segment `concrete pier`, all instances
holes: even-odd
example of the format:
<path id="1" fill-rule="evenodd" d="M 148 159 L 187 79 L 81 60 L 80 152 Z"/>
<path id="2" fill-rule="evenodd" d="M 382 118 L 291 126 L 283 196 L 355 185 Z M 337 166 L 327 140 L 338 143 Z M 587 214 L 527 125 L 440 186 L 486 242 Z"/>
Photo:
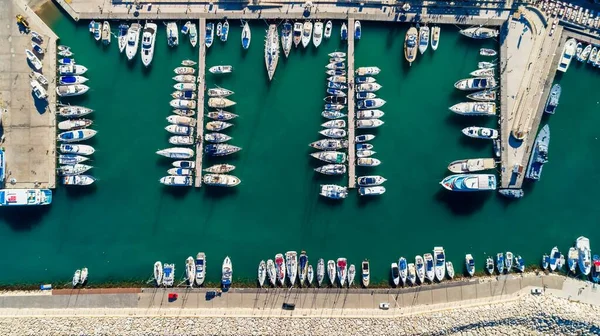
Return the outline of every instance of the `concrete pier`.
<path id="1" fill-rule="evenodd" d="M 348 112 L 348 179 L 349 177 L 348 186 L 350 188 L 356 188 L 356 159 L 355 155 L 356 151 L 355 140 L 355 98 L 354 75 L 354 45 L 355 47 L 354 38 L 354 18 L 348 18 L 348 48 L 347 55 L 348 71 L 347 75 L 348 91 L 348 102 L 347 106 Z"/>
<path id="2" fill-rule="evenodd" d="M 206 46 L 205 44 L 206 20 L 202 18 L 199 20 L 198 35 L 198 46 L 199 51 L 197 79 L 198 90 L 197 113 L 197 136 L 196 146 L 195 177 L 195 187 L 201 187 L 202 183 L 202 169 L 203 149 L 204 137 L 203 139 L 204 123 L 204 103 L 206 86 L 205 81 L 205 54 Z"/>
<path id="3" fill-rule="evenodd" d="M 56 178 L 56 91 L 56 48 L 58 36 L 21 0 L 7 2 L 4 10 L 0 11 L 0 24 L 3 28 L 0 32 L 0 38 L 4 43 L 4 47 L 0 49 L 0 84 L 0 109 L 2 121 L 2 146 L 5 152 L 6 168 L 6 188 L 55 188 Z M 31 35 L 21 31 L 14 18 L 19 14 L 23 15 L 30 25 L 30 29 L 42 35 L 44 40 L 40 45 L 45 50 L 44 54 L 38 56 L 43 66 L 40 72 L 48 79 L 49 84 L 45 88 L 48 94 L 47 100 L 35 98 L 30 83 L 34 78 L 30 77 L 33 72 L 25 53 L 25 49 L 31 50 Z"/>

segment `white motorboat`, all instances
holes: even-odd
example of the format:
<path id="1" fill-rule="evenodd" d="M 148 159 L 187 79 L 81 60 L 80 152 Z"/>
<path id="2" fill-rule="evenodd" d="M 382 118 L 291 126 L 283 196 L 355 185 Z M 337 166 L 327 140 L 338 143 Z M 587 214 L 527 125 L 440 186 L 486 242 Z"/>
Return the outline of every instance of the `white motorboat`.
<path id="1" fill-rule="evenodd" d="M 75 75 L 68 75 L 66 76 L 59 76 L 59 84 L 62 85 L 67 85 L 82 84 L 88 81 L 87 77 Z M 42 84 L 46 85 L 46 84 L 39 82 Z"/>
<path id="2" fill-rule="evenodd" d="M 298 259 L 297 252 L 295 251 L 288 251 L 285 255 L 286 265 L 286 269 L 289 281 L 291 287 L 293 287 L 296 282 L 298 269 Z"/>
<path id="3" fill-rule="evenodd" d="M 493 102 L 463 102 L 454 105 L 449 108 L 452 112 L 463 115 L 482 116 L 492 116 L 496 115 L 496 104 Z"/>
<path id="4" fill-rule="evenodd" d="M 293 28 L 293 36 L 292 34 L 294 46 L 297 47 L 301 43 L 302 37 L 303 24 L 300 22 L 295 22 Z"/>
<path id="5" fill-rule="evenodd" d="M 360 187 L 358 190 L 360 196 L 375 196 L 384 194 L 386 190 L 385 187 L 381 186 L 373 186 L 371 187 Z"/>
<path id="6" fill-rule="evenodd" d="M 86 93 L 89 89 L 90 88 L 86 85 L 82 84 L 77 84 L 73 85 L 60 85 L 56 87 L 56 92 L 58 96 L 63 97 L 78 96 Z"/>
<path id="7" fill-rule="evenodd" d="M 31 45 L 34 53 L 38 55 L 43 56 L 45 52 L 44 51 L 44 50 L 39 44 L 35 42 L 31 42 Z"/>
<path id="8" fill-rule="evenodd" d="M 369 76 L 376 75 L 380 73 L 381 69 L 375 66 L 370 66 L 366 67 L 360 67 L 355 71 L 356 75 L 361 76 Z"/>
<path id="9" fill-rule="evenodd" d="M 307 282 L 308 286 L 311 286 L 313 282 L 314 278 L 314 272 L 313 267 L 312 265 L 308 265 L 307 272 Z"/>
<path id="10" fill-rule="evenodd" d="M 313 169 L 316 171 L 325 175 L 340 175 L 345 174 L 347 169 L 345 165 L 341 164 L 329 164 Z"/>
<path id="11" fill-rule="evenodd" d="M 323 110 L 321 114 L 324 118 L 331 119 L 337 119 L 346 117 L 348 115 L 339 111 L 327 110 Z"/>
<path id="12" fill-rule="evenodd" d="M 110 25 L 108 21 L 104 21 L 102 25 L 101 39 L 103 44 L 106 45 L 110 44 L 112 34 L 110 29 Z"/>
<path id="13" fill-rule="evenodd" d="M 380 185 L 387 181 L 384 177 L 377 175 L 374 175 L 370 176 L 360 176 L 357 178 L 357 182 L 359 186 L 375 186 Z"/>
<path id="14" fill-rule="evenodd" d="M 381 161 L 375 158 L 368 157 L 366 158 L 358 158 L 356 162 L 357 166 L 363 166 L 370 167 L 377 166 L 381 164 Z"/>
<path id="15" fill-rule="evenodd" d="M 169 175 L 176 176 L 190 176 L 192 175 L 194 171 L 192 169 L 186 168 L 181 168 L 173 167 L 175 168 L 171 168 L 167 171 Z"/>
<path id="16" fill-rule="evenodd" d="M 170 176 L 166 176 L 159 179 L 159 182 L 167 186 L 191 186 L 193 182 L 191 176 L 180 176 L 168 175 Z"/>
<path id="17" fill-rule="evenodd" d="M 191 21 L 187 21 L 182 27 L 181 29 L 181 33 L 184 35 L 187 35 L 189 33 L 189 29 L 191 25 Z"/>
<path id="18" fill-rule="evenodd" d="M 346 127 L 346 123 L 345 120 L 339 119 L 335 120 L 330 120 L 320 125 L 323 127 L 326 128 L 344 128 Z"/>
<path id="19" fill-rule="evenodd" d="M 345 162 L 346 160 L 346 153 L 335 151 L 323 151 L 321 152 L 311 153 L 310 155 L 315 158 L 328 163 L 335 164 L 341 164 Z"/>
<path id="20" fill-rule="evenodd" d="M 493 89 L 497 87 L 497 83 L 494 77 L 477 77 L 473 78 L 464 79 L 457 81 L 454 85 L 457 89 L 465 91 L 474 90 L 484 90 Z"/>
<path id="21" fill-rule="evenodd" d="M 356 150 L 356 156 L 359 158 L 364 158 L 369 157 L 375 154 L 376 154 L 376 152 L 372 150 L 364 149 L 358 149 L 360 150 Z"/>
<path id="22" fill-rule="evenodd" d="M 484 102 L 491 102 L 496 100 L 497 96 L 496 90 L 485 90 L 481 91 L 478 91 L 467 95 L 467 98 L 477 101 Z"/>
<path id="23" fill-rule="evenodd" d="M 234 92 L 230 90 L 223 88 L 218 87 L 216 88 L 209 88 L 207 92 L 209 97 L 226 97 L 230 95 L 234 94 Z"/>
<path id="24" fill-rule="evenodd" d="M 407 283 L 411 283 L 409 284 L 414 285 L 418 284 L 416 282 L 417 277 L 416 272 L 416 268 L 414 263 L 408 263 L 407 268 Z"/>
<path id="25" fill-rule="evenodd" d="M 182 75 L 191 75 L 195 74 L 195 69 L 191 67 L 188 67 L 182 66 L 174 69 L 175 74 Z"/>
<path id="26" fill-rule="evenodd" d="M 357 118 L 360 119 L 376 119 L 380 118 L 384 116 L 384 112 L 380 110 L 375 109 L 373 110 L 361 110 L 357 112 Z"/>
<path id="27" fill-rule="evenodd" d="M 421 26 L 419 29 L 419 44 L 418 48 L 420 53 L 423 54 L 427 49 L 429 45 L 430 34 L 430 30 L 429 27 L 425 26 Z"/>
<path id="28" fill-rule="evenodd" d="M 495 69 L 493 68 L 485 68 L 483 69 L 478 69 L 471 72 L 470 73 L 471 76 L 477 77 L 481 77 L 494 76 L 495 74 Z"/>
<path id="29" fill-rule="evenodd" d="M 170 106 L 176 109 L 195 109 L 196 107 L 196 102 L 195 100 L 175 99 L 170 101 Z"/>
<path id="30" fill-rule="evenodd" d="M 89 160 L 89 158 L 81 155 L 69 154 L 61 154 L 58 156 L 58 160 L 59 164 L 74 164 L 84 162 L 88 160 Z"/>
<path id="31" fill-rule="evenodd" d="M 199 252 L 196 257 L 195 262 L 195 284 L 198 286 L 202 286 L 205 280 L 206 270 L 206 258 L 205 253 L 201 252 Z"/>
<path id="32" fill-rule="evenodd" d="M 264 56 L 265 64 L 268 76 L 270 81 L 271 81 L 274 75 L 276 68 L 278 64 L 279 54 L 279 46 L 277 30 L 277 25 L 269 25 L 265 41 L 264 52 Z"/>
<path id="33" fill-rule="evenodd" d="M 204 141 L 211 143 L 221 143 L 226 142 L 232 139 L 232 137 L 228 135 L 221 133 L 214 132 L 212 133 L 206 133 L 204 137 Z"/>
<path id="34" fill-rule="evenodd" d="M 237 103 L 226 98 L 220 97 L 213 97 L 208 99 L 208 106 L 213 108 L 217 108 L 221 109 L 222 108 L 226 108 L 232 106 L 236 104 Z"/>
<path id="35" fill-rule="evenodd" d="M 509 251 L 510 252 L 506 252 L 506 256 L 504 260 L 505 264 L 505 268 L 507 273 L 510 273 L 512 269 L 514 257 L 513 253 Z"/>
<path id="36" fill-rule="evenodd" d="M 80 175 L 84 173 L 93 168 L 94 167 L 89 165 L 83 164 L 76 164 L 72 165 L 65 165 L 57 167 L 57 171 L 61 176 L 65 176 Z"/>
<path id="37" fill-rule="evenodd" d="M 384 122 L 379 119 L 360 119 L 356 121 L 356 127 L 359 129 L 376 128 L 384 124 Z"/>
<path id="38" fill-rule="evenodd" d="M 401 284 L 406 284 L 407 279 L 408 275 L 408 265 L 406 260 L 404 257 L 400 257 L 398 263 L 399 274 L 400 280 L 403 283 Z"/>
<path id="39" fill-rule="evenodd" d="M 191 23 L 189 27 L 189 40 L 191 45 L 195 48 L 198 42 L 198 34 L 197 27 L 195 23 Z"/>
<path id="40" fill-rule="evenodd" d="M 215 33 L 217 37 L 221 37 L 223 26 L 221 22 L 218 22 L 216 26 Z"/>
<path id="41" fill-rule="evenodd" d="M 319 195 L 332 199 L 343 199 L 347 197 L 348 193 L 347 188 L 345 187 L 340 186 L 331 184 L 326 184 L 328 185 L 321 185 Z"/>
<path id="42" fill-rule="evenodd" d="M 465 259 L 465 266 L 467 271 L 470 276 L 473 276 L 475 272 L 475 264 L 473 256 L 470 254 L 466 254 Z"/>
<path id="43" fill-rule="evenodd" d="M 88 155 L 92 155 L 95 151 L 95 150 L 92 146 L 88 145 L 80 144 L 61 144 L 59 148 L 60 152 L 66 154 Z"/>
<path id="44" fill-rule="evenodd" d="M 281 45 L 284 52 L 284 54 L 286 58 L 288 57 L 291 50 L 292 45 L 293 41 L 292 30 L 293 29 L 292 24 L 287 21 L 283 24 L 283 25 L 281 33 Z"/>
<path id="45" fill-rule="evenodd" d="M 186 260 L 186 280 L 188 281 L 188 285 L 192 288 L 195 282 L 195 262 L 193 257 L 189 256 Z"/>
<path id="46" fill-rule="evenodd" d="M 348 269 L 348 279 L 347 284 L 348 282 L 348 287 L 352 286 L 354 283 L 354 281 L 356 273 L 355 265 L 353 264 L 351 264 Z"/>
<path id="47" fill-rule="evenodd" d="M 30 83 L 32 90 L 34 93 L 36 98 L 39 99 L 45 99 L 48 97 L 48 93 L 47 92 L 44 88 L 39 82 L 35 80 L 31 80 Z"/>
<path id="48" fill-rule="evenodd" d="M 354 39 L 356 40 L 360 40 L 361 38 L 362 33 L 361 24 L 359 20 L 355 20 L 354 25 Z"/>
<path id="49" fill-rule="evenodd" d="M 210 121 L 205 125 L 206 130 L 211 131 L 218 132 L 230 127 L 234 125 L 233 124 L 221 121 Z"/>
<path id="50" fill-rule="evenodd" d="M 61 65 L 58 67 L 58 71 L 59 75 L 81 75 L 85 73 L 88 69 L 85 66 L 81 65 L 70 64 L 68 65 Z"/>
<path id="51" fill-rule="evenodd" d="M 268 259 L 266 263 L 266 271 L 269 281 L 272 286 L 276 286 L 277 276 L 275 264 L 272 259 Z"/>
<path id="52" fill-rule="evenodd" d="M 180 160 L 172 162 L 173 167 L 180 168 L 185 168 L 194 169 L 195 167 L 195 163 L 194 161 L 186 160 Z"/>
<path id="53" fill-rule="evenodd" d="M 383 86 L 378 83 L 364 83 L 362 84 L 356 85 L 356 91 L 359 92 L 375 92 L 382 88 L 382 87 Z"/>
<path id="54" fill-rule="evenodd" d="M 160 261 L 156 261 L 154 265 L 154 268 L 153 273 L 156 284 L 158 286 L 162 285 L 163 273 L 163 267 L 161 262 Z"/>
<path id="55" fill-rule="evenodd" d="M 204 169 L 202 170 L 209 173 L 220 174 L 227 173 L 233 171 L 235 168 L 235 166 L 230 164 L 217 164 Z"/>
<path id="56" fill-rule="evenodd" d="M 314 24 L 313 37 L 313 43 L 316 48 L 318 48 L 320 46 L 323 36 L 323 23 L 321 22 L 317 22 Z"/>
<path id="57" fill-rule="evenodd" d="M 312 22 L 310 21 L 305 21 L 303 25 L 302 34 L 302 39 L 301 37 L 303 47 L 306 48 L 310 42 L 312 34 L 313 26 Z"/>
<path id="58" fill-rule="evenodd" d="M 494 129 L 483 127 L 472 126 L 463 129 L 462 132 L 465 135 L 473 138 L 488 139 L 497 139 L 499 135 L 498 131 Z"/>
<path id="59" fill-rule="evenodd" d="M 170 148 L 169 148 L 157 151 L 156 153 L 163 156 L 174 159 L 188 159 L 194 156 L 194 150 L 188 148 L 176 147 L 172 147 Z"/>
<path id="60" fill-rule="evenodd" d="M 345 22 L 343 22 L 340 31 L 340 37 L 342 41 L 344 41 L 348 40 L 348 30 L 347 26 Z"/>
<path id="61" fill-rule="evenodd" d="M 338 58 L 343 58 L 347 56 L 348 55 L 344 52 L 339 51 L 335 51 L 328 54 L 329 57 Z"/>
<path id="62" fill-rule="evenodd" d="M 97 130 L 87 129 L 83 129 L 79 130 L 76 130 L 59 133 L 57 137 L 58 141 L 67 143 L 72 142 L 76 142 L 88 140 L 97 134 Z"/>
<path id="63" fill-rule="evenodd" d="M 94 110 L 92 109 L 80 106 L 72 105 L 59 105 L 58 114 L 63 117 L 72 118 L 81 117 L 89 114 L 93 112 Z"/>
<path id="64" fill-rule="evenodd" d="M 192 100 L 197 99 L 197 94 L 191 91 L 174 91 L 171 95 L 172 98 L 177 99 L 181 99 Z"/>
<path id="65" fill-rule="evenodd" d="M 250 45 L 251 41 L 251 30 L 249 26 L 247 21 L 244 23 L 241 35 L 241 42 L 243 49 L 248 49 Z"/>
<path id="66" fill-rule="evenodd" d="M 283 254 L 279 253 L 275 255 L 275 263 L 277 275 L 277 279 L 279 283 L 283 286 L 285 285 L 286 273 L 285 258 L 284 260 Z"/>
<path id="67" fill-rule="evenodd" d="M 178 84 L 174 84 L 173 87 L 175 90 L 182 91 L 196 91 L 197 87 L 197 85 L 193 83 L 176 83 Z"/>
<path id="68" fill-rule="evenodd" d="M 88 276 L 88 268 L 85 267 L 81 269 L 81 274 L 79 283 L 83 285 L 87 282 Z"/>
<path id="69" fill-rule="evenodd" d="M 166 25 L 166 29 L 167 43 L 169 47 L 171 47 L 178 46 L 179 42 L 179 30 L 177 26 L 176 22 L 168 22 Z"/>
<path id="70" fill-rule="evenodd" d="M 90 126 L 92 125 L 93 121 L 89 119 L 69 119 L 59 122 L 57 126 L 59 130 L 71 130 L 89 127 Z"/>
<path id="71" fill-rule="evenodd" d="M 205 39 L 205 44 L 206 48 L 210 48 L 212 45 L 214 40 L 215 28 L 214 23 L 210 22 L 206 24 Z"/>
<path id="72" fill-rule="evenodd" d="M 196 76 L 192 75 L 176 75 L 178 76 L 174 76 L 173 79 L 174 80 L 180 83 L 195 83 L 196 81 Z"/>
<path id="73" fill-rule="evenodd" d="M 205 174 L 203 177 L 203 183 L 209 186 L 224 187 L 234 187 L 240 184 L 241 180 L 235 176 L 231 175 L 221 174 Z"/>
<path id="74" fill-rule="evenodd" d="M 439 45 L 440 35 L 441 30 L 440 26 L 433 26 L 431 30 L 431 44 L 432 50 L 436 51 Z"/>
<path id="75" fill-rule="evenodd" d="M 386 104 L 386 101 L 380 98 L 373 98 L 375 99 L 370 99 L 358 100 L 356 105 L 358 109 L 362 110 L 363 109 L 376 109 L 381 107 Z M 383 122 L 380 123 L 383 124 Z"/>
<path id="76" fill-rule="evenodd" d="M 165 127 L 165 130 L 170 133 L 176 135 L 194 136 L 193 135 L 194 131 L 194 128 L 187 126 L 171 124 Z"/>
<path id="77" fill-rule="evenodd" d="M 224 156 L 232 154 L 237 152 L 241 150 L 241 148 L 240 147 L 227 144 L 223 144 L 222 143 L 218 144 L 207 144 L 204 149 L 205 154 L 206 154 L 210 156 Z"/>
<path id="78" fill-rule="evenodd" d="M 49 83 L 48 79 L 43 75 L 40 73 L 36 72 L 32 72 L 30 76 L 31 76 L 42 85 L 46 87 Z M 81 84 L 79 83 L 66 83 L 69 84 Z M 59 83 L 62 84 L 66 84 L 64 83 Z M 81 77 L 80 75 L 79 77 Z M 83 78 L 85 78 L 84 76 Z"/>
<path id="79" fill-rule="evenodd" d="M 331 20 L 328 20 L 325 26 L 324 34 L 324 38 L 327 39 L 328 39 L 331 37 L 333 25 Z"/>
<path id="80" fill-rule="evenodd" d="M 362 274 L 361 279 L 363 287 L 367 288 L 369 286 L 370 280 L 370 265 L 368 260 L 366 259 L 362 262 L 361 267 L 361 272 Z"/>
<path id="81" fill-rule="evenodd" d="M 446 263 L 446 267 L 449 279 L 453 279 L 455 274 L 454 268 L 452 262 L 448 261 Z"/>
<path id="82" fill-rule="evenodd" d="M 176 136 L 171 136 L 168 141 L 170 144 L 178 146 L 190 146 L 194 144 L 195 144 L 195 138 L 191 136 L 175 135 Z"/>
<path id="83" fill-rule="evenodd" d="M 102 25 L 98 22 L 95 22 L 93 19 L 89 24 L 88 26 L 89 32 L 93 34 L 95 41 L 100 41 L 102 37 L 102 32 L 101 34 L 102 29 Z"/>
<path id="84" fill-rule="evenodd" d="M 141 51 L 141 56 L 143 64 L 147 67 L 151 64 L 153 57 L 154 53 L 157 25 L 153 23 L 147 22 L 146 23 L 143 30 L 142 36 Z"/>
<path id="85" fill-rule="evenodd" d="M 323 259 L 321 258 L 318 260 L 316 272 L 317 279 L 317 283 L 320 288 L 322 285 L 322 283 L 325 277 L 325 264 Z"/>
<path id="86" fill-rule="evenodd" d="M 445 278 L 446 274 L 445 253 L 443 247 L 435 247 L 433 251 L 435 276 L 437 280 L 441 282 L 444 278 Z"/>
<path id="87" fill-rule="evenodd" d="M 573 38 L 569 38 L 566 42 L 563 48 L 562 57 L 560 58 L 557 70 L 563 72 L 567 71 L 572 60 L 575 55 L 577 46 L 577 41 Z"/>
<path id="88" fill-rule="evenodd" d="M 425 281 L 425 266 L 424 259 L 419 255 L 418 255 L 414 257 L 416 258 L 415 259 L 416 277 L 422 285 Z"/>
<path id="89" fill-rule="evenodd" d="M 162 285 L 165 287 L 171 287 L 174 285 L 175 271 L 175 265 L 173 264 L 169 264 L 165 263 L 164 265 L 163 263 L 163 278 Z"/>
<path id="90" fill-rule="evenodd" d="M 319 133 L 324 136 L 335 139 L 338 139 L 343 138 L 347 136 L 347 132 L 345 129 L 337 128 L 329 128 L 327 129 L 321 130 Z"/>
<path id="91" fill-rule="evenodd" d="M 494 38 L 498 36 L 499 35 L 499 31 L 495 29 L 483 27 L 479 26 L 480 27 L 475 27 L 464 29 L 459 31 L 459 33 L 465 36 L 475 39 L 483 39 Z"/>
<path id="92" fill-rule="evenodd" d="M 121 53 L 123 53 L 127 45 L 127 35 L 129 27 L 127 24 L 120 24 L 118 27 L 118 35 L 117 35 L 119 51 Z"/>
<path id="93" fill-rule="evenodd" d="M 257 277 L 260 287 L 263 287 L 266 279 L 267 271 L 266 266 L 266 262 L 263 260 L 260 261 L 258 268 L 258 273 Z"/>
<path id="94" fill-rule="evenodd" d="M 587 276 L 590 274 L 592 266 L 592 259 L 590 246 L 589 239 L 583 236 L 577 238 L 575 246 L 577 248 L 579 256 L 578 265 L 581 273 Z"/>
<path id="95" fill-rule="evenodd" d="M 398 264 L 396 263 L 392 263 L 391 266 L 391 277 L 394 285 L 397 286 L 399 285 L 400 281 L 399 271 Z"/>
<path id="96" fill-rule="evenodd" d="M 228 38 L 229 28 L 229 24 L 227 20 L 222 24 L 221 30 L 221 34 L 220 32 L 219 36 L 222 42 L 226 42 Z"/>
<path id="97" fill-rule="evenodd" d="M 359 135 L 355 137 L 355 142 L 358 143 L 362 143 L 370 141 L 374 139 L 375 137 L 375 135 L 369 134 L 362 134 L 364 135 Z"/>
<path id="98" fill-rule="evenodd" d="M 496 161 L 492 158 L 477 158 L 475 159 L 466 159 L 456 160 L 450 163 L 448 166 L 449 171 L 459 174 L 464 173 L 474 172 L 493 169 L 496 167 Z"/>
<path id="99" fill-rule="evenodd" d="M 73 175 L 71 176 L 63 176 L 61 179 L 62 184 L 64 185 L 83 186 L 87 186 L 93 184 L 96 180 L 95 178 L 89 175 Z"/>
<path id="100" fill-rule="evenodd" d="M 213 73 L 214 74 L 224 74 L 231 73 L 233 70 L 233 66 L 229 65 L 217 65 L 209 68 L 209 72 Z"/>
<path id="101" fill-rule="evenodd" d="M 373 99 L 377 97 L 375 93 L 369 92 L 357 92 L 356 95 L 356 99 Z"/>
<path id="102" fill-rule="evenodd" d="M 336 266 L 334 261 L 332 260 L 328 260 L 327 265 L 327 271 L 329 280 L 331 285 L 335 285 L 336 279 Z"/>
<path id="103" fill-rule="evenodd" d="M 79 284 L 81 275 L 81 270 L 77 269 L 74 274 L 72 281 L 73 288 L 74 287 L 75 287 Z"/>
<path id="104" fill-rule="evenodd" d="M 169 123 L 173 124 L 189 126 L 195 126 L 196 124 L 196 119 L 194 118 L 176 115 L 171 115 L 166 118 Z"/>

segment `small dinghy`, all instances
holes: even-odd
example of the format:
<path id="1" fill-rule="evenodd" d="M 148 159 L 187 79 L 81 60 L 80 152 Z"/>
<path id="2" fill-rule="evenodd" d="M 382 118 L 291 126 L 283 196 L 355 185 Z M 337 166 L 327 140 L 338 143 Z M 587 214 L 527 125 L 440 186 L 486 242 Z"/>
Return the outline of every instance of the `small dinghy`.
<path id="1" fill-rule="evenodd" d="M 197 89 L 197 85 L 193 83 L 176 83 L 178 84 L 174 84 L 173 87 L 175 90 L 182 91 L 196 91 Z"/>
<path id="2" fill-rule="evenodd" d="M 159 179 L 159 182 L 167 186 L 191 186 L 193 182 L 191 177 L 189 176 L 166 176 Z"/>
<path id="3" fill-rule="evenodd" d="M 346 123 L 345 120 L 339 119 L 335 120 L 331 120 L 321 124 L 322 127 L 327 128 L 344 128 L 346 127 Z"/>
<path id="4" fill-rule="evenodd" d="M 209 72 L 210 72 L 214 74 L 224 74 L 231 73 L 233 70 L 233 66 L 229 65 L 216 65 L 218 66 L 213 66 L 209 68 Z"/>
<path id="5" fill-rule="evenodd" d="M 66 76 L 60 76 L 59 79 L 59 84 L 64 85 L 82 84 L 88 81 L 87 77 L 77 75 L 73 76 L 74 75 L 68 75 Z"/>
<path id="6" fill-rule="evenodd" d="M 238 115 L 233 113 L 221 110 L 217 111 L 209 112 L 207 115 L 210 119 L 222 121 L 225 121 L 233 119 L 237 117 L 238 117 Z"/>
<path id="7" fill-rule="evenodd" d="M 218 164 L 207 168 L 203 169 L 204 172 L 219 174 L 227 173 L 233 171 L 235 168 L 235 166 L 230 164 Z"/>
<path id="8" fill-rule="evenodd" d="M 193 136 L 193 132 L 194 130 L 192 127 L 180 125 L 173 125 L 173 124 L 165 127 L 165 128 L 168 132 L 176 135 L 180 135 Z"/>
<path id="9" fill-rule="evenodd" d="M 221 121 L 211 121 L 206 124 L 206 130 L 218 132 L 230 127 L 234 125 L 233 124 Z"/>
<path id="10" fill-rule="evenodd" d="M 93 112 L 94 110 L 92 109 L 80 106 L 72 105 L 59 105 L 59 109 L 58 111 L 59 115 L 63 117 L 72 118 L 81 117 L 89 114 Z"/>
<path id="11" fill-rule="evenodd" d="M 185 168 L 171 168 L 166 172 L 170 175 L 179 176 L 190 176 L 193 174 L 193 170 Z"/>
<path id="12" fill-rule="evenodd" d="M 214 133 L 209 133 L 205 134 L 204 139 L 206 142 L 215 143 L 221 143 L 226 142 L 232 139 L 232 137 L 228 135 L 222 133 L 212 132 Z"/>
<path id="13" fill-rule="evenodd" d="M 60 154 L 58 158 L 59 164 L 64 165 L 75 164 L 84 162 L 90 159 L 84 156 L 71 154 Z"/>
<path id="14" fill-rule="evenodd" d="M 196 124 L 196 119 L 189 117 L 182 116 L 176 115 L 171 115 L 166 118 L 169 123 L 174 124 L 188 126 L 195 126 Z"/>
<path id="15" fill-rule="evenodd" d="M 182 66 L 174 69 L 175 74 L 180 75 L 194 75 L 195 73 L 195 69 L 191 67 L 188 67 Z"/>
<path id="16" fill-rule="evenodd" d="M 192 136 L 188 136 L 176 135 L 175 136 L 171 136 L 169 139 L 169 143 L 175 145 L 189 146 L 194 144 L 195 140 Z"/>
<path id="17" fill-rule="evenodd" d="M 76 164 L 72 165 L 68 165 L 60 166 L 57 170 L 58 173 L 63 176 L 81 175 L 82 174 L 93 168 L 93 167 L 88 165 L 82 164 Z"/>
<path id="18" fill-rule="evenodd" d="M 205 146 L 204 150 L 205 154 L 209 155 L 210 156 L 224 156 L 232 154 L 237 152 L 241 150 L 241 148 L 237 146 L 226 144 L 209 144 Z"/>
<path id="19" fill-rule="evenodd" d="M 76 175 L 72 176 L 66 176 L 62 177 L 62 184 L 65 185 L 85 186 L 93 184 L 96 180 L 95 178 L 89 175 Z"/>
<path id="20" fill-rule="evenodd" d="M 230 90 L 222 88 L 216 87 L 218 88 L 214 88 L 208 89 L 208 93 L 207 91 L 209 97 L 226 97 L 230 95 L 234 94 L 234 92 Z"/>
<path id="21" fill-rule="evenodd" d="M 176 75 L 178 76 L 174 76 L 172 79 L 180 83 L 195 83 L 196 81 L 196 76 L 192 75 Z"/>
<path id="22" fill-rule="evenodd" d="M 59 148 L 60 152 L 66 154 L 92 155 L 95 151 L 95 150 L 92 146 L 81 144 L 61 144 Z"/>
<path id="23" fill-rule="evenodd" d="M 165 149 L 155 152 L 159 155 L 161 155 L 169 158 L 178 159 L 188 159 L 194 156 L 194 152 L 192 149 L 179 147 L 174 147 Z"/>
<path id="24" fill-rule="evenodd" d="M 170 101 L 170 106 L 176 109 L 195 109 L 196 107 L 196 101 L 194 100 L 175 99 Z"/>
<path id="25" fill-rule="evenodd" d="M 356 123 L 356 127 L 360 129 L 372 128 L 376 128 L 384 124 L 384 122 L 378 119 L 358 119 Z"/>
<path id="26" fill-rule="evenodd" d="M 327 129 L 321 130 L 319 133 L 324 136 L 336 139 L 341 138 L 343 138 L 347 136 L 347 134 L 346 130 L 338 128 L 329 128 Z"/>
<path id="27" fill-rule="evenodd" d="M 89 127 L 90 126 L 92 125 L 93 121 L 89 119 L 68 119 L 70 120 L 65 120 L 58 123 L 58 129 L 61 130 L 71 130 Z"/>
<path id="28" fill-rule="evenodd" d="M 197 97 L 196 93 L 195 93 L 191 91 L 174 91 L 171 95 L 172 98 L 177 99 L 184 99 L 189 100 L 196 99 Z"/>
<path id="29" fill-rule="evenodd" d="M 177 168 L 183 168 L 194 169 L 195 167 L 195 163 L 194 161 L 184 160 L 180 160 L 172 162 L 172 165 Z"/>
<path id="30" fill-rule="evenodd" d="M 183 60 L 181 63 L 182 66 L 194 66 L 198 63 L 192 60 Z"/>
<path id="31" fill-rule="evenodd" d="M 191 21 L 187 21 L 182 27 L 181 29 L 181 33 L 184 35 L 187 35 L 189 33 L 189 29 L 191 24 Z"/>
<path id="32" fill-rule="evenodd" d="M 91 138 L 97 134 L 97 131 L 90 129 L 81 129 L 83 130 L 79 130 L 69 131 L 58 134 L 57 139 L 61 142 L 66 142 L 64 143 L 83 141 Z"/>
<path id="33" fill-rule="evenodd" d="M 226 98 L 209 98 L 208 102 L 208 106 L 214 108 L 226 108 L 232 106 L 236 104 L 237 103 Z"/>

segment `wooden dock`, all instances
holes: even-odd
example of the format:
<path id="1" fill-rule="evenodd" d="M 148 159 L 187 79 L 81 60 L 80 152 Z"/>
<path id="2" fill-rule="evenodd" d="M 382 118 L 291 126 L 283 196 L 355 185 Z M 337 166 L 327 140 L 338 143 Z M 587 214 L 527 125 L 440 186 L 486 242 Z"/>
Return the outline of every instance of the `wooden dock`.
<path id="1" fill-rule="evenodd" d="M 356 188 L 356 167 L 355 156 L 356 152 L 355 139 L 355 105 L 354 70 L 354 18 L 348 18 L 348 45 L 347 56 L 348 70 L 347 74 L 348 92 L 348 139 L 348 188 Z"/>
<path id="2" fill-rule="evenodd" d="M 205 53 L 206 47 L 205 43 L 206 19 L 202 18 L 199 19 L 198 34 L 198 47 L 199 52 L 197 80 L 198 90 L 197 113 L 197 128 L 196 133 L 197 138 L 196 145 L 195 178 L 195 187 L 201 187 L 202 183 L 202 171 L 203 149 L 204 113 L 204 104 L 206 84 L 205 79 Z"/>

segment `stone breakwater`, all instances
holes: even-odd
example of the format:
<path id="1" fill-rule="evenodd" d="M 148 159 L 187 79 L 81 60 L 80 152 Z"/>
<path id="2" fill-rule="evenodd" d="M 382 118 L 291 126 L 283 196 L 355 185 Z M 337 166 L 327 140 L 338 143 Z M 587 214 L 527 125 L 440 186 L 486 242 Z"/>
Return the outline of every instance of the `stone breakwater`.
<path id="1" fill-rule="evenodd" d="M 591 335 L 600 333 L 600 328 L 597 319 L 600 307 L 569 301 L 565 299 L 548 296 L 532 296 L 526 295 L 517 300 L 491 305 L 460 309 L 452 309 L 440 312 L 402 316 L 402 311 L 386 311 L 391 315 L 379 317 L 351 318 L 322 317 L 316 318 L 303 318 L 297 310 L 298 317 L 275 316 L 271 317 L 170 317 L 164 316 L 148 317 L 91 317 L 87 316 L 75 317 L 30 316 L 0 318 L 0 330 L 8 335 L 183 335 L 346 335 L 504 335 L 509 329 L 511 335 Z M 179 314 L 186 314 L 183 309 Z M 396 313 L 400 316 L 391 316 Z"/>

